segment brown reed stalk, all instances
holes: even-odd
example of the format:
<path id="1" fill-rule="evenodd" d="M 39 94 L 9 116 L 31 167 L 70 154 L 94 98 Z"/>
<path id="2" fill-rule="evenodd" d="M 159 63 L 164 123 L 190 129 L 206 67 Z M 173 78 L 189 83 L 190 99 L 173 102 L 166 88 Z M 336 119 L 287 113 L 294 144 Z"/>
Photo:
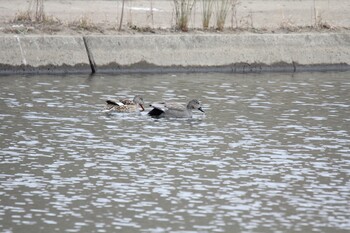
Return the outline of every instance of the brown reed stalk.
<path id="1" fill-rule="evenodd" d="M 126 0 L 122 0 L 122 6 L 120 20 L 119 26 L 118 30 L 121 31 L 123 21 L 124 15 L 125 1 Z"/>
<path id="2" fill-rule="evenodd" d="M 175 14 L 176 28 L 180 30 L 185 32 L 188 31 L 188 27 L 191 14 L 192 10 L 195 5 L 196 0 L 173 0 L 174 4 Z"/>
<path id="3" fill-rule="evenodd" d="M 216 25 L 217 29 L 222 31 L 224 28 L 226 19 L 230 8 L 230 4 L 232 0 L 218 0 L 216 6 Z"/>
<path id="4" fill-rule="evenodd" d="M 202 5 L 203 9 L 202 14 L 203 14 L 202 23 L 203 29 L 208 29 L 209 27 L 210 20 L 213 13 L 213 6 L 214 0 L 202 0 Z"/>

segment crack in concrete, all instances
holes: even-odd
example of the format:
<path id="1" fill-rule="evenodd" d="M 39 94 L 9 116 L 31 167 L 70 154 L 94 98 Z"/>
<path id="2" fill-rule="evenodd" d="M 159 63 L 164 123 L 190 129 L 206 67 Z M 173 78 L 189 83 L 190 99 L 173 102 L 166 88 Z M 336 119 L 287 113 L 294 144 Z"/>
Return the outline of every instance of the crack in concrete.
<path id="1" fill-rule="evenodd" d="M 91 72 L 92 74 L 96 73 L 96 66 L 93 55 L 89 48 L 88 44 L 87 39 L 86 37 L 83 37 L 83 39 L 86 50 L 88 56 L 89 64 L 90 62 Z"/>

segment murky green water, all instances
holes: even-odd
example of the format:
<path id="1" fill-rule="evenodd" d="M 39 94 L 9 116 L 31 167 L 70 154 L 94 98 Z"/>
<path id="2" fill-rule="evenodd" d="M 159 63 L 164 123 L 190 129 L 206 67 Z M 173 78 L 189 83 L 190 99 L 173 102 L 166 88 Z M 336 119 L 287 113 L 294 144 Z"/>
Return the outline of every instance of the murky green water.
<path id="1" fill-rule="evenodd" d="M 259 74 L 251 75 L 229 74 L 182 74 L 114 76 L 98 75 L 93 77 L 81 76 L 35 76 L 31 77 L 13 76 L 0 76 L 0 226 L 1 232 L 228 232 L 349 232 L 350 225 L 350 72 L 337 73 Z M 148 103 L 162 99 L 185 102 L 195 97 L 202 101 L 206 116 L 196 111 L 193 119 L 187 120 L 149 118 L 145 113 L 105 115 L 100 112 L 104 105 L 104 100 L 109 97 L 131 97 L 140 93 Z"/>

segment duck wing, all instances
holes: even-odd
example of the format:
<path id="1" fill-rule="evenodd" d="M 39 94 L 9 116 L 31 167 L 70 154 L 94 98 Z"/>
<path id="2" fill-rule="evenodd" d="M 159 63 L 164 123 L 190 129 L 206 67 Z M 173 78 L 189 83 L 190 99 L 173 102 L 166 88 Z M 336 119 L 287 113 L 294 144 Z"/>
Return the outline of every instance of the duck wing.
<path id="1" fill-rule="evenodd" d="M 109 105 L 115 105 L 120 106 L 124 105 L 121 101 L 112 99 L 108 99 L 107 101 L 106 99 L 106 103 Z"/>
<path id="2" fill-rule="evenodd" d="M 134 105 L 135 104 L 132 100 L 126 99 L 120 99 L 119 102 L 125 105 Z"/>
<path id="3" fill-rule="evenodd" d="M 166 104 L 165 102 L 165 107 L 167 110 L 176 111 L 185 111 L 186 109 L 186 108 L 182 103 L 174 102 L 167 102 Z"/>
<path id="4" fill-rule="evenodd" d="M 117 100 L 109 99 L 107 100 L 106 101 L 106 109 L 108 109 L 108 110 L 113 108 L 117 106 L 123 106 L 124 104 Z"/>
<path id="5" fill-rule="evenodd" d="M 169 109 L 166 107 L 166 103 L 164 102 L 155 102 L 150 105 L 150 106 L 154 108 L 155 109 L 157 109 L 163 112 L 167 111 Z"/>

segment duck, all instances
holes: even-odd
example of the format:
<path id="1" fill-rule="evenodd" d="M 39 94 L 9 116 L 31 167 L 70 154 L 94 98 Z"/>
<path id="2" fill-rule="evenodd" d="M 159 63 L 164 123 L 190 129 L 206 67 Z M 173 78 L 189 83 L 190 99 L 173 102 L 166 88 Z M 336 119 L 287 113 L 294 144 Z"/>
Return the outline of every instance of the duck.
<path id="1" fill-rule="evenodd" d="M 201 106 L 201 103 L 196 99 L 192 99 L 194 100 L 189 101 L 187 105 L 186 106 L 180 103 L 174 102 L 158 102 L 152 103 L 150 106 L 154 108 L 149 112 L 148 113 L 149 116 L 156 117 L 163 117 L 184 118 L 192 118 L 192 110 L 198 110 L 204 113 L 205 113 Z"/>
<path id="2" fill-rule="evenodd" d="M 137 95 L 132 99 L 134 100 L 124 99 L 116 100 L 110 99 L 106 100 L 106 107 L 104 111 L 104 112 L 108 113 L 113 112 L 137 112 L 144 111 L 144 102 L 142 97 L 138 95 Z"/>

